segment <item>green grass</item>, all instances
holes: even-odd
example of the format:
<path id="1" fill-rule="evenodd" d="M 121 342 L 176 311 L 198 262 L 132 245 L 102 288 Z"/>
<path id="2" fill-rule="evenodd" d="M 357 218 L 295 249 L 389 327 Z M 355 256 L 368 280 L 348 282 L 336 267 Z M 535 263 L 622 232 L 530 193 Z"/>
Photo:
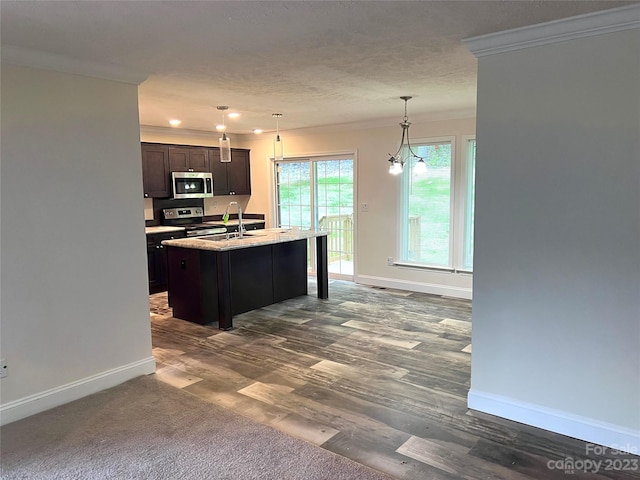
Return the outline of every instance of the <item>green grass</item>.
<path id="1" fill-rule="evenodd" d="M 409 254 L 411 260 L 438 265 L 448 265 L 449 259 L 450 190 L 450 177 L 432 175 L 428 175 L 423 179 L 414 180 L 409 201 L 409 216 L 420 216 L 420 245 L 418 250 Z"/>

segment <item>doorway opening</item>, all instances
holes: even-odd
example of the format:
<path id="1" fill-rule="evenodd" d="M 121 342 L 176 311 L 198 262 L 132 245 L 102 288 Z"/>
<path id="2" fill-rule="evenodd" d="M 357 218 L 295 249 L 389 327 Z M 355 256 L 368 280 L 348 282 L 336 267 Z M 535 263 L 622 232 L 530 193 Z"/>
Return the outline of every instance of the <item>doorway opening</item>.
<path id="1" fill-rule="evenodd" d="M 278 227 L 323 230 L 327 232 L 329 277 L 352 280 L 354 276 L 354 159 L 350 156 L 333 156 L 299 159 L 292 159 L 275 162 L 276 220 Z M 310 242 L 308 263 L 311 269 L 315 263 L 315 242 Z"/>

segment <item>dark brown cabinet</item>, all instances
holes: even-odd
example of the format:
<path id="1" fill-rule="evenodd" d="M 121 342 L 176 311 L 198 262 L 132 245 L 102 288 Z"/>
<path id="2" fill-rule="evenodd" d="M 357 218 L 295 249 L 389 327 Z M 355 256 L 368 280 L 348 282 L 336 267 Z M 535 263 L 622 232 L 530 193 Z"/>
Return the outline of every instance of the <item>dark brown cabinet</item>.
<path id="1" fill-rule="evenodd" d="M 171 172 L 184 172 L 188 171 L 203 172 L 212 172 L 214 181 L 214 195 L 251 195 L 250 166 L 250 150 L 232 148 L 232 162 L 220 162 L 219 148 L 149 143 L 142 143 L 143 182 L 144 186 L 144 196 L 150 198 L 170 198 L 172 194 L 171 189 Z"/>
<path id="2" fill-rule="evenodd" d="M 165 145 L 143 143 L 141 146 L 144 198 L 166 198 L 171 197 L 169 156 L 169 148 Z"/>
<path id="3" fill-rule="evenodd" d="M 250 169 L 250 151 L 245 149 L 232 149 L 231 154 L 232 162 L 220 162 L 220 153 L 218 148 L 211 148 L 209 151 L 209 158 L 210 170 L 213 174 L 214 186 L 214 195 L 251 195 Z"/>
<path id="4" fill-rule="evenodd" d="M 200 172 L 209 172 L 209 157 L 207 148 L 185 147 L 169 147 L 169 160 L 170 172 L 185 172 L 189 171 Z"/>
<path id="5" fill-rule="evenodd" d="M 147 234 L 147 251 L 148 269 L 149 293 L 156 293 L 168 290 L 168 278 L 167 251 L 161 243 L 162 241 L 177 238 L 185 238 L 185 232 L 170 232 L 172 233 L 151 234 Z"/>

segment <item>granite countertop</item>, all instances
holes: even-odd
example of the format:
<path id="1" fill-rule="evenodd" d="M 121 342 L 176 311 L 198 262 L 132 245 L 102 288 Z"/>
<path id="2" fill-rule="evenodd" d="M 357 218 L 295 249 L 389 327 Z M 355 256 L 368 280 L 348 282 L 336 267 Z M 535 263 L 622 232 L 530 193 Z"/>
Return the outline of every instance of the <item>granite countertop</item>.
<path id="1" fill-rule="evenodd" d="M 239 226 L 239 219 L 229 219 L 226 224 L 222 220 L 214 221 L 207 221 L 202 223 L 218 226 Z M 266 220 L 262 219 L 243 219 L 243 225 L 258 224 L 264 224 Z"/>
<path id="2" fill-rule="evenodd" d="M 166 233 L 173 232 L 184 231 L 184 227 L 164 226 L 153 226 L 149 227 L 145 227 L 145 233 L 148 234 L 153 234 Z"/>
<path id="3" fill-rule="evenodd" d="M 145 234 L 155 234 L 173 232 L 184 231 L 184 227 L 180 226 L 152 226 L 148 227 L 145 227 Z M 231 219 L 225 224 L 222 220 L 216 221 L 208 221 L 203 223 L 217 227 L 234 226 L 239 226 L 239 220 L 235 219 Z M 266 220 L 262 219 L 243 219 L 243 225 L 264 224 Z"/>
<path id="4" fill-rule="evenodd" d="M 260 229 L 247 232 L 243 238 L 231 237 L 227 240 L 225 234 L 214 235 L 202 237 L 188 238 L 168 240 L 162 241 L 162 245 L 176 247 L 215 251 L 223 251 L 239 249 L 257 246 L 288 242 L 305 239 L 326 236 L 329 232 L 322 231 L 300 230 L 277 228 L 270 228 L 268 229 Z"/>

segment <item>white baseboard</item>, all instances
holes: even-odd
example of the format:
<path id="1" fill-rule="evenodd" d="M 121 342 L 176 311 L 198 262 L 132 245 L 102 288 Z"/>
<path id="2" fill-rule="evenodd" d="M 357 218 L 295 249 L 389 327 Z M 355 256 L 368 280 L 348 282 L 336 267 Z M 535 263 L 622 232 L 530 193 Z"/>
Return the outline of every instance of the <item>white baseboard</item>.
<path id="1" fill-rule="evenodd" d="M 526 403 L 484 392 L 479 392 L 472 389 L 468 394 L 468 407 L 472 409 L 578 439 L 591 443 L 640 456 L 640 431 L 629 429 L 621 426 L 584 417 L 557 410 Z"/>
<path id="2" fill-rule="evenodd" d="M 378 287 L 391 288 L 416 292 L 447 296 L 457 298 L 468 299 L 472 298 L 472 288 L 459 287 L 439 284 L 401 280 L 365 275 L 358 275 L 353 279 L 356 283 Z"/>
<path id="3" fill-rule="evenodd" d="M 73 382 L 4 404 L 0 406 L 0 425 L 4 425 L 52 408 L 81 398 L 105 389 L 113 387 L 133 378 L 154 373 L 156 367 L 154 357 L 148 358 L 119 367 Z"/>

